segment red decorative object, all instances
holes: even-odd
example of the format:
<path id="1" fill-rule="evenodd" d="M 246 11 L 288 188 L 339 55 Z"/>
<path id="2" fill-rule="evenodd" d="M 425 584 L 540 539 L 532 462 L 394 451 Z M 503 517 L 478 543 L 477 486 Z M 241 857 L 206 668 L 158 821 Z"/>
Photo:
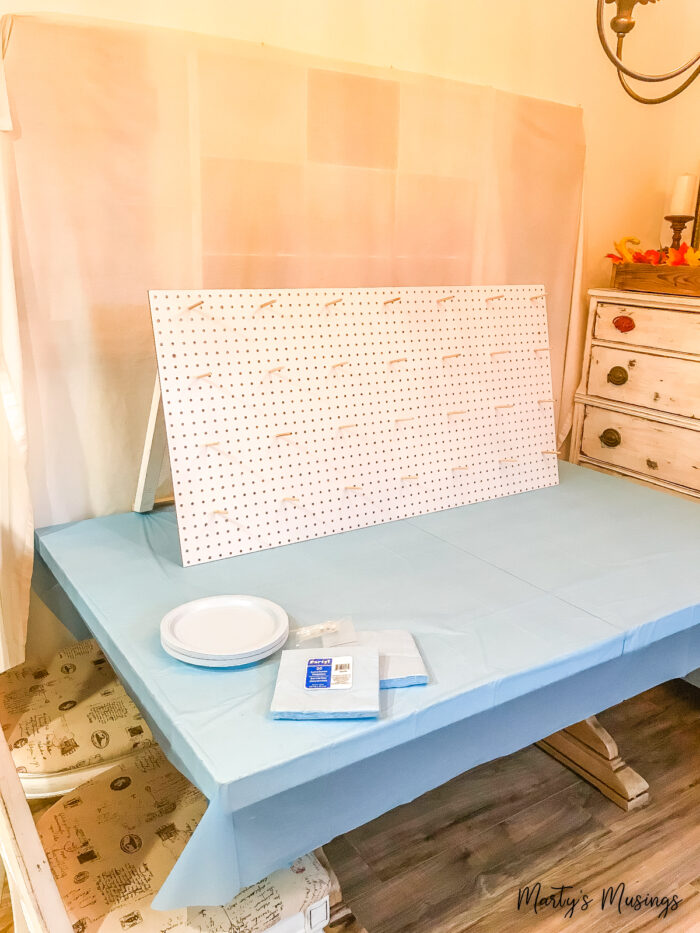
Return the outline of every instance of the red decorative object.
<path id="1" fill-rule="evenodd" d="M 631 317 L 624 315 L 618 315 L 613 320 L 613 325 L 622 333 L 627 333 L 631 331 L 635 328 L 635 322 Z"/>

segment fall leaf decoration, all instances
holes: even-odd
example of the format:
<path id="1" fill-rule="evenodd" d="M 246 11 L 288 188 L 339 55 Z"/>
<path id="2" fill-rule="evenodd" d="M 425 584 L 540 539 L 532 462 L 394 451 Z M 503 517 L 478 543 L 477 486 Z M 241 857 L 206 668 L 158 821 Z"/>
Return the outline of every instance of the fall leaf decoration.
<path id="1" fill-rule="evenodd" d="M 633 255 L 629 248 L 628 244 L 632 244 L 639 247 L 641 241 L 637 238 L 632 236 L 628 236 L 623 238 L 614 244 L 622 258 L 626 262 L 634 262 Z"/>
<path id="2" fill-rule="evenodd" d="M 641 241 L 635 237 L 625 237 L 614 244 L 617 252 L 605 254 L 615 264 L 625 263 L 700 267 L 700 249 L 694 249 L 684 242 L 678 250 L 671 247 L 657 250 L 651 249 L 644 251 L 630 249 L 630 245 L 639 246 Z"/>

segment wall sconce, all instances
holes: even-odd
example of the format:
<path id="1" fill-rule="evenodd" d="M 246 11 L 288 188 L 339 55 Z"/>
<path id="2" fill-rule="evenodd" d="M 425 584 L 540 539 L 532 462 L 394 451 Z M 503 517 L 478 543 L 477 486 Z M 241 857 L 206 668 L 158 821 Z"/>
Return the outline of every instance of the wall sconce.
<path id="1" fill-rule="evenodd" d="M 700 54 L 679 68 L 666 74 L 658 75 L 649 75 L 641 73 L 627 67 L 622 60 L 623 45 L 625 37 L 635 26 L 635 21 L 632 16 L 636 3 L 658 2 L 656 0 L 597 0 L 597 24 L 600 41 L 606 54 L 616 68 L 620 82 L 627 93 L 635 100 L 644 104 L 658 104 L 673 99 L 689 86 L 700 74 Z M 674 90 L 659 97 L 649 98 L 639 94 L 627 83 L 626 76 L 644 82 L 664 82 L 683 75 L 694 69 L 690 75 Z M 617 48 L 614 52 L 608 43 L 605 30 L 604 15 L 604 3 L 617 3 L 617 13 L 611 21 L 610 26 L 617 36 Z"/>

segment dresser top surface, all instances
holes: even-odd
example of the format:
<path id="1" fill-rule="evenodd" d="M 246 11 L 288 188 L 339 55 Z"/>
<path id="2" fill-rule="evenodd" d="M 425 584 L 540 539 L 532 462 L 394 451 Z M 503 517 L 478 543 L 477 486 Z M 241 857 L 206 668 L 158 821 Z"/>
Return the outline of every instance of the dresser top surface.
<path id="1" fill-rule="evenodd" d="M 618 289 L 590 289 L 589 295 L 601 302 L 609 302 L 629 305 L 633 304 L 645 307 L 653 307 L 668 310 L 678 310 L 700 312 L 700 297 L 690 297 L 678 295 L 667 295 L 648 292 L 627 291 Z"/>

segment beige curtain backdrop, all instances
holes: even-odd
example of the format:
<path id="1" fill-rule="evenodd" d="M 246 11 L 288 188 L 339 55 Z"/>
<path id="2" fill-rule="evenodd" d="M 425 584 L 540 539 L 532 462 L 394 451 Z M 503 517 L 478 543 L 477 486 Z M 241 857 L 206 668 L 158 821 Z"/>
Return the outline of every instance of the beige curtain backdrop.
<path id="1" fill-rule="evenodd" d="M 11 162 L 8 132 L 12 129 L 4 82 L 0 81 L 0 240 L 0 671 L 23 660 L 25 626 L 29 603 L 29 591 L 32 569 L 32 549 L 33 529 L 31 499 L 27 476 L 27 437 L 25 417 L 22 365 L 11 239 L 8 194 L 11 180 L 8 172 Z"/>
<path id="2" fill-rule="evenodd" d="M 155 369 L 146 293 L 149 288 L 197 288 L 543 283 L 547 291 L 555 394 L 560 425 L 569 417 L 570 391 L 560 411 L 580 215 L 584 149 L 581 111 L 565 106 L 432 77 L 356 66 L 239 42 L 171 31 L 24 15 L 6 20 L 5 72 L 12 118 L 4 156 L 17 303 L 11 301 L 2 265 L 2 338 L 20 329 L 28 442 L 28 478 L 37 526 L 129 509 L 132 502 Z M 30 506 L 24 494 L 22 418 L 16 416 L 17 427 L 4 449 L 0 485 L 13 499 L 12 509 L 3 509 L 3 627 L 8 644 L 23 644 Z M 9 337 L 14 399 L 3 392 L 4 412 L 21 412 L 20 356 Z"/>

